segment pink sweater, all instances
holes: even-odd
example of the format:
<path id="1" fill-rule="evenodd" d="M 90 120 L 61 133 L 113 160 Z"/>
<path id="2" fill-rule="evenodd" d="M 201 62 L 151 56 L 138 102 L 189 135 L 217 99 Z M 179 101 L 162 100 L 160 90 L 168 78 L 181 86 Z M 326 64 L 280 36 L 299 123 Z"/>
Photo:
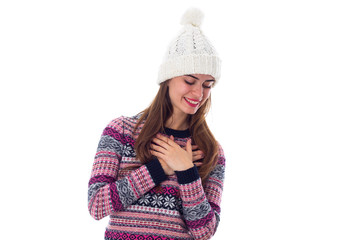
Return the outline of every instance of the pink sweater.
<path id="1" fill-rule="evenodd" d="M 88 187 L 88 208 L 91 216 L 98 220 L 110 215 L 109 222 L 105 232 L 105 239 L 111 240 L 120 239 L 204 239 L 210 239 L 215 232 L 219 222 L 220 206 L 225 168 L 225 159 L 223 151 L 219 144 L 218 163 L 203 187 L 196 167 L 183 171 L 177 172 L 172 176 L 166 176 L 158 160 L 155 158 L 146 164 L 142 164 L 136 157 L 134 146 L 135 141 L 144 123 L 134 132 L 134 128 L 139 116 L 132 117 L 120 117 L 111 121 L 103 131 L 94 160 L 91 176 Z M 187 140 L 191 137 L 189 131 L 181 131 L 166 129 L 164 134 L 168 136 L 173 135 L 178 145 L 185 146 Z"/>

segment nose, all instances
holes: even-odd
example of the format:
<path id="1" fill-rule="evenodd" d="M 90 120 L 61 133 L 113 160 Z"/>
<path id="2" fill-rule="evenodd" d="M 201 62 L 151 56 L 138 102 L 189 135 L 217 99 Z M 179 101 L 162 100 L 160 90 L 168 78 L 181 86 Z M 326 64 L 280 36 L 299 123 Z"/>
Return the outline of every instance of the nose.
<path id="1" fill-rule="evenodd" d="M 197 99 L 202 99 L 203 95 L 203 90 L 204 90 L 202 85 L 201 84 L 197 84 L 194 86 L 193 93 L 195 97 L 196 95 Z"/>

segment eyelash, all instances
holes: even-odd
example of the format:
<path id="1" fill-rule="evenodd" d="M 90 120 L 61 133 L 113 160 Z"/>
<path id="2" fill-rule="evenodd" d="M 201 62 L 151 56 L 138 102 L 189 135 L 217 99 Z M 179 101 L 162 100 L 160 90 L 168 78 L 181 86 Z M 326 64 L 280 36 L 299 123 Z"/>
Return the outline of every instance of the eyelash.
<path id="1" fill-rule="evenodd" d="M 194 83 L 189 82 L 185 80 L 185 82 L 189 85 L 193 85 Z M 202 87 L 210 89 L 212 87 L 210 86 L 204 86 Z"/>

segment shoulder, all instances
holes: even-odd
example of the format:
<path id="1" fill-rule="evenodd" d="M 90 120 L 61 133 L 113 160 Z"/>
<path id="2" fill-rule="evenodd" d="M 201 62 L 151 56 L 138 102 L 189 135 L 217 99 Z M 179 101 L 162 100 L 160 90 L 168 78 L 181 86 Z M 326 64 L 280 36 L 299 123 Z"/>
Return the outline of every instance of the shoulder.
<path id="1" fill-rule="evenodd" d="M 140 117 L 139 113 L 138 115 L 127 117 L 129 116 L 120 116 L 111 120 L 107 125 L 106 128 L 109 128 L 114 130 L 120 133 L 129 132 L 133 132 L 134 129 Z"/>
<path id="2" fill-rule="evenodd" d="M 225 157 L 224 150 L 220 143 L 217 140 L 218 152 L 218 164 L 224 165 L 225 167 Z"/>

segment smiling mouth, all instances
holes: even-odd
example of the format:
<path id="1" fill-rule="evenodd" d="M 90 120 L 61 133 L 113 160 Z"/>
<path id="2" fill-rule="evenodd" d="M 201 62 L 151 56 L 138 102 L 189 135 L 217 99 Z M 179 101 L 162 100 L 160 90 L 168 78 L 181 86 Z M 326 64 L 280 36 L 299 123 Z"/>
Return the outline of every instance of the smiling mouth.
<path id="1" fill-rule="evenodd" d="M 195 107 L 199 105 L 200 101 L 196 101 L 188 99 L 189 98 L 184 97 L 185 101 L 192 107 Z"/>

